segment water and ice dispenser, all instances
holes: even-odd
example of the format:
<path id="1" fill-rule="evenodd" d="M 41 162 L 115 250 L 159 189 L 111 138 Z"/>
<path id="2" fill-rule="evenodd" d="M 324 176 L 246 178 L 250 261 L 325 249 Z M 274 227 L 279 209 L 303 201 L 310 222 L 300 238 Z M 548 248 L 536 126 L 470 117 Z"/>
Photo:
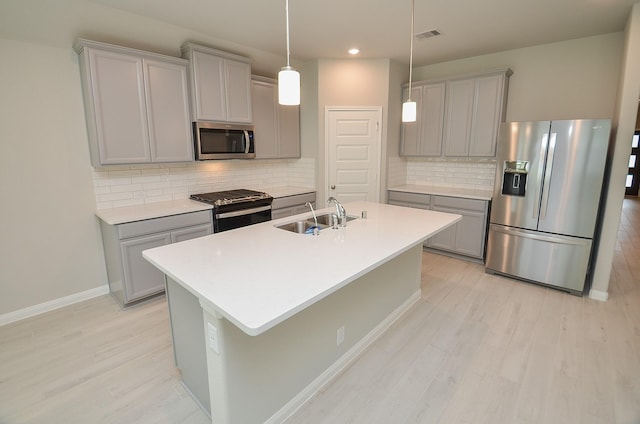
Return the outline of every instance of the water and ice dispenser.
<path id="1" fill-rule="evenodd" d="M 503 171 L 502 195 L 520 196 L 525 197 L 526 184 L 529 167 L 529 162 L 516 160 L 517 161 L 505 161 Z"/>

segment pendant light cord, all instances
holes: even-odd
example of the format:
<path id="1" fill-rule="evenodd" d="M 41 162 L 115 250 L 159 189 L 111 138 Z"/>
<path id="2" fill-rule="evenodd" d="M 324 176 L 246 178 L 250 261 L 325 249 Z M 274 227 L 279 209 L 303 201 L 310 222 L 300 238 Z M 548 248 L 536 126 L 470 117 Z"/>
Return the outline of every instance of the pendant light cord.
<path id="1" fill-rule="evenodd" d="M 409 86 L 408 99 L 411 100 L 412 80 L 412 71 L 413 53 L 414 31 L 414 0 L 411 0 L 411 27 L 410 50 L 410 63 L 409 82 Z"/>
<path id="2" fill-rule="evenodd" d="M 287 66 L 289 69 L 290 65 L 289 57 L 290 55 L 289 34 L 289 4 L 288 0 L 285 0 L 286 28 L 286 37 L 287 57 Z"/>

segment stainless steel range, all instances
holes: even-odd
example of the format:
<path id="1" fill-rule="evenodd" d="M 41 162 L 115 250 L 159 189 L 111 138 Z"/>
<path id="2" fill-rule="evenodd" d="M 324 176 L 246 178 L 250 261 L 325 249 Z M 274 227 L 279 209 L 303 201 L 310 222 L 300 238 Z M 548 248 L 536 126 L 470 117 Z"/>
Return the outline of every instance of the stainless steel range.
<path id="1" fill-rule="evenodd" d="M 231 190 L 190 195 L 191 199 L 199 201 L 213 205 L 213 215 L 214 233 L 216 233 L 271 220 L 271 206 L 273 199 L 268 193 L 245 189 L 237 189 Z"/>

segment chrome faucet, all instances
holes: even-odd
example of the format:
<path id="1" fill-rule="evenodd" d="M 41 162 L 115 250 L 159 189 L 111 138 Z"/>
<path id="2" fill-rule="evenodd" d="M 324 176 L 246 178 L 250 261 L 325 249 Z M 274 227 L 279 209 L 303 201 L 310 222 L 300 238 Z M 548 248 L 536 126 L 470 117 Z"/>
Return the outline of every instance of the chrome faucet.
<path id="1" fill-rule="evenodd" d="M 306 201 L 305 206 L 310 208 L 314 219 L 315 225 L 313 228 L 313 235 L 319 235 L 319 229 L 316 214 L 311 203 Z"/>
<path id="2" fill-rule="evenodd" d="M 346 227 L 347 223 L 347 220 L 346 211 L 342 204 L 335 198 L 334 197 L 330 197 L 327 201 L 327 203 L 331 203 L 331 202 L 335 203 L 336 211 L 336 216 L 338 220 L 338 225 L 341 227 Z"/>

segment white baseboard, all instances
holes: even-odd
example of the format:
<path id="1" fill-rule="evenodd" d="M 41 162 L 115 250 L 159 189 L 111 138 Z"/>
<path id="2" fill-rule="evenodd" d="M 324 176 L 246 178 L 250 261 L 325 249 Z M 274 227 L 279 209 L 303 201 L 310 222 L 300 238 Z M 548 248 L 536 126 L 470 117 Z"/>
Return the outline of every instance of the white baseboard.
<path id="1" fill-rule="evenodd" d="M 608 300 L 608 292 L 605 292 L 591 289 L 589 292 L 589 298 L 600 301 L 604 301 L 603 302 Z"/>
<path id="2" fill-rule="evenodd" d="M 15 311 L 6 314 L 0 315 L 0 326 L 4 325 L 24 319 L 60 308 L 67 306 L 109 293 L 109 285 L 105 285 L 82 292 L 73 294 L 62 298 L 56 299 L 36 305 Z"/>
<path id="3" fill-rule="evenodd" d="M 335 362 L 304 389 L 264 423 L 267 424 L 273 424 L 282 422 L 291 415 L 309 400 L 315 394 L 321 390 L 333 380 L 337 376 L 363 354 L 365 350 L 409 310 L 421 297 L 421 290 L 418 290 L 401 305 L 389 315 L 378 325 Z"/>

